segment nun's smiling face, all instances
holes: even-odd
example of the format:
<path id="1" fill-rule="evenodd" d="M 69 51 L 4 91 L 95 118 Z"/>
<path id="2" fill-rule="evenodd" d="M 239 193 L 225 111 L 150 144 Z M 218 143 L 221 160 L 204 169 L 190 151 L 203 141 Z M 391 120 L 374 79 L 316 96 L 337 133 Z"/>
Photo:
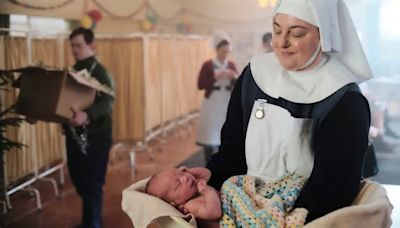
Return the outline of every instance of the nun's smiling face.
<path id="1" fill-rule="evenodd" d="M 274 18 L 272 44 L 274 52 L 281 64 L 286 70 L 293 71 L 297 71 L 311 69 L 317 65 L 318 65 L 322 58 L 322 52 L 320 52 L 315 60 L 308 66 L 304 67 L 318 48 L 320 40 L 318 27 L 292 16 L 284 14 L 277 14 Z"/>

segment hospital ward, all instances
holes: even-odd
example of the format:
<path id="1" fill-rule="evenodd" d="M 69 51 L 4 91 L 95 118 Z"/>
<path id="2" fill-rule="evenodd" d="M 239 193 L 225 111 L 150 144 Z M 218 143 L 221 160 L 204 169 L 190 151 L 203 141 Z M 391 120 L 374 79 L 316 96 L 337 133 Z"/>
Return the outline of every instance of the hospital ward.
<path id="1" fill-rule="evenodd" d="M 0 0 L 0 228 L 303 228 L 400 228 L 400 26 L 400 0 L 64 0 Z"/>

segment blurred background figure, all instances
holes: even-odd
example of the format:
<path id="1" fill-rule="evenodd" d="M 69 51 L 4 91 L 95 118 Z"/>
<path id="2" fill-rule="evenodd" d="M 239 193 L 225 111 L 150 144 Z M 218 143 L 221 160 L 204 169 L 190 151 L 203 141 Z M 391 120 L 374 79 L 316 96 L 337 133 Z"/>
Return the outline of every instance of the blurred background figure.
<path id="1" fill-rule="evenodd" d="M 271 42 L 272 40 L 272 33 L 270 32 L 265 33 L 262 37 L 262 41 L 264 52 L 268 53 L 273 51 Z"/>
<path id="2" fill-rule="evenodd" d="M 66 138 L 66 147 L 68 159 L 68 168 L 71 179 L 78 193 L 81 198 L 83 207 L 80 227 L 85 228 L 102 228 L 103 187 L 105 180 L 110 149 L 112 144 L 112 109 L 114 97 L 109 95 L 98 92 L 94 102 L 87 110 L 74 110 L 74 117 L 70 120 L 70 124 L 64 124 L 64 130 Z M 92 30 L 79 27 L 74 30 L 69 37 L 73 55 L 76 61 L 73 67 L 77 71 L 85 69 L 102 84 L 109 88 L 113 88 L 113 80 L 104 67 L 95 57 L 94 46 L 94 34 Z"/>
<path id="3" fill-rule="evenodd" d="M 390 107 L 390 104 L 398 104 L 398 101 L 396 101 L 396 96 L 390 96 L 391 92 L 390 91 L 392 86 L 386 83 L 381 89 L 383 88 L 387 91 L 379 91 L 379 86 L 373 86 L 376 82 L 372 81 L 371 83 L 367 83 L 363 85 L 362 90 L 365 95 L 369 101 L 370 105 L 371 113 L 371 119 L 370 138 L 374 146 L 378 152 L 383 153 L 388 153 L 395 152 L 396 146 L 396 141 L 400 138 L 398 128 L 396 127 L 398 120 L 395 115 L 391 113 L 393 108 Z"/>
<path id="4" fill-rule="evenodd" d="M 201 90 L 205 90 L 205 98 L 201 107 L 199 125 L 197 132 L 196 144 L 203 146 L 205 151 L 206 161 L 215 152 L 220 143 L 220 133 L 226 117 L 227 109 L 231 93 L 238 74 L 235 64 L 227 59 L 230 51 L 230 42 L 226 39 L 218 39 L 217 37 L 215 44 L 216 57 L 205 62 L 202 66 L 199 74 L 198 83 L 198 88 Z"/>

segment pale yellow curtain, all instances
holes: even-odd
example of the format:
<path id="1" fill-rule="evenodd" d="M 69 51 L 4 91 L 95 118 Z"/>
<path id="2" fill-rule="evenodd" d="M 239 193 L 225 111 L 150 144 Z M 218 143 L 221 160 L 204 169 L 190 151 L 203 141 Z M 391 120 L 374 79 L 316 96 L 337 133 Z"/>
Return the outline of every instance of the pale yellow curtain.
<path id="1" fill-rule="evenodd" d="M 0 36 L 0 69 L 5 69 L 6 67 L 6 50 L 5 52 L 6 46 L 6 37 L 4 36 Z M 6 154 L 3 154 L 1 158 L 0 169 L 1 169 L 0 173 L 1 173 L 5 176 L 0 176 L 0 188 L 3 192 L 7 185 L 6 166 L 3 164 L 3 160 L 5 163 L 6 159 Z M 7 107 L 5 107 L 6 95 L 4 91 L 0 91 L 0 100 L 1 110 L 3 110 Z M 0 195 L 0 200 L 4 200 L 4 196 Z M 5 129 L 9 131 L 11 130 L 9 129 Z"/>
<path id="2" fill-rule="evenodd" d="M 178 49 L 178 53 L 177 64 L 181 69 L 177 71 L 180 73 L 179 80 L 180 81 L 179 86 L 180 87 L 178 96 L 179 100 L 179 109 L 178 115 L 182 115 L 198 110 L 200 106 L 203 96 L 203 92 L 198 90 L 197 85 L 198 75 L 202 64 L 211 57 L 210 55 L 212 52 L 208 44 L 208 40 L 204 39 L 187 39 L 182 39 L 177 41 L 179 42 Z"/>
<path id="3" fill-rule="evenodd" d="M 69 39 L 64 39 L 64 55 L 65 67 L 70 67 L 74 65 L 75 61 L 73 57 L 71 47 L 69 41 Z"/>
<path id="4" fill-rule="evenodd" d="M 22 132 L 24 133 L 33 135 L 37 139 L 34 139 L 36 143 L 36 148 L 32 147 L 32 150 L 35 149 L 37 150 L 38 158 L 38 167 L 41 168 L 47 167 L 53 162 L 61 160 L 64 156 L 65 146 L 60 124 L 53 123 L 49 123 L 41 122 L 34 126 L 34 130 L 32 132 L 26 131 Z M 60 67 L 59 55 L 60 49 L 57 39 L 33 39 L 32 42 L 32 61 L 39 61 L 43 62 L 47 66 L 56 67 Z"/>
<path id="5" fill-rule="evenodd" d="M 160 45 L 159 38 L 150 38 L 147 44 L 148 44 L 146 56 L 147 58 L 147 73 L 145 79 L 145 116 L 145 127 L 146 132 L 155 127 L 161 124 L 162 120 L 162 92 L 161 88 L 162 85 L 161 80 L 162 78 L 160 66 L 162 62 L 160 60 Z"/>
<path id="6" fill-rule="evenodd" d="M 205 61 L 210 59 L 214 57 L 215 55 L 215 49 L 210 46 L 211 40 L 206 38 L 201 40 L 197 40 L 196 49 L 196 55 L 194 68 L 194 72 L 196 76 L 195 82 L 197 86 L 197 84 L 198 76 L 202 65 Z M 191 103 L 195 105 L 196 106 L 191 106 L 191 110 L 198 110 L 202 103 L 204 98 L 204 90 L 196 92 L 197 101 L 196 99 L 197 102 L 196 102 Z"/>
<path id="7" fill-rule="evenodd" d="M 174 119 L 178 116 L 177 103 L 178 103 L 177 98 L 178 89 L 177 87 L 178 83 L 176 59 L 180 57 L 176 53 L 176 47 L 177 43 L 174 39 L 168 38 L 162 38 L 160 41 L 160 61 L 161 63 L 160 68 L 161 72 L 162 92 L 162 122 L 170 121 Z"/>
<path id="8" fill-rule="evenodd" d="M 64 156 L 65 146 L 64 141 L 59 124 L 40 122 L 34 125 L 24 123 L 18 128 L 9 128 L 7 132 L 7 137 L 20 142 L 28 146 L 20 150 L 13 150 L 8 152 L 5 156 L 7 174 L 7 178 L 9 183 L 32 173 L 38 169 L 45 169 L 54 163 L 62 160 Z M 4 39 L 6 46 L 5 50 L 6 54 L 6 68 L 10 69 L 27 66 L 27 44 L 25 38 L 12 38 L 8 37 Z M 40 40 L 32 40 L 32 60 L 38 60 L 49 66 L 56 66 L 59 62 L 58 60 L 59 46 L 56 39 L 42 39 Z M 9 89 L 14 92 L 3 93 L 3 101 L 6 107 L 12 104 L 16 101 L 17 91 Z"/>
<path id="9" fill-rule="evenodd" d="M 201 64 L 212 56 L 213 52 L 209 47 L 207 39 L 198 39 L 166 37 L 155 37 L 148 40 L 146 48 L 142 38 L 129 38 L 97 39 L 95 46 L 98 59 L 113 76 L 116 87 L 116 98 L 113 111 L 114 122 L 113 127 L 114 140 L 143 140 L 147 131 L 165 122 L 199 109 L 204 94 L 197 89 L 197 79 Z M 18 129 L 12 128 L 8 129 L 7 136 L 29 146 L 19 151 L 11 151 L 5 155 L 9 183 L 29 174 L 37 168 L 43 168 L 54 162 L 63 158 L 65 149 L 64 140 L 58 124 L 40 123 L 34 125 L 24 124 Z M 70 66 L 74 64 L 68 40 L 61 47 L 56 39 L 33 39 L 32 44 L 32 61 L 38 60 L 47 66 Z M 6 58 L 5 64 L 7 68 L 14 68 L 27 66 L 27 44 L 25 38 L 6 38 L 0 40 L 5 48 Z M 5 106 L 13 104 L 17 96 L 16 92 L 2 93 L 2 102 Z M 64 64 L 60 64 L 60 55 L 64 60 Z M 64 56 L 59 52 L 64 49 Z"/>
<path id="10" fill-rule="evenodd" d="M 202 63 L 211 57 L 212 49 L 208 46 L 208 39 L 193 39 L 186 37 L 179 38 L 166 36 L 146 38 L 148 42 L 144 42 L 142 38 L 114 38 L 110 39 L 100 38 L 96 40 L 95 46 L 98 59 L 112 75 L 116 84 L 116 99 L 113 111 L 114 122 L 113 126 L 114 140 L 143 140 L 149 130 L 165 122 L 173 120 L 180 116 L 199 109 L 204 94 L 197 89 L 197 78 Z M 68 40 L 65 41 L 65 59 L 66 65 L 70 66 L 74 64 Z"/>
<path id="11" fill-rule="evenodd" d="M 209 46 L 209 41 L 206 39 L 192 39 L 188 37 L 157 37 L 153 38 L 149 38 L 146 49 L 147 64 L 146 68 L 147 76 L 145 79 L 145 120 L 146 126 L 145 130 L 147 131 L 163 122 L 170 121 L 194 111 L 199 110 L 203 97 L 203 92 L 197 89 L 197 80 L 199 71 L 202 63 L 211 57 L 213 51 Z"/>
<path id="12" fill-rule="evenodd" d="M 42 62 L 46 66 L 59 68 L 64 66 L 64 64 L 60 62 L 59 58 L 60 54 L 60 52 L 63 47 L 60 47 L 60 45 L 57 39 L 33 39 L 32 42 L 32 60 L 34 61 L 38 61 Z"/>
<path id="13" fill-rule="evenodd" d="M 119 39 L 98 39 L 96 42 L 96 52 L 99 60 L 106 68 L 110 72 L 114 79 L 116 87 L 116 98 L 113 110 L 113 138 L 116 140 L 139 140 L 143 139 L 145 130 L 144 129 L 144 77 L 143 38 L 121 38 Z"/>
<path id="14" fill-rule="evenodd" d="M 115 38 L 111 39 L 97 38 L 95 44 L 95 49 L 97 58 L 105 67 L 114 79 L 116 88 L 116 98 L 113 109 L 113 139 L 116 141 L 131 140 L 143 140 L 145 129 L 144 114 L 144 73 L 143 38 Z M 65 40 L 65 60 L 66 66 L 72 66 L 74 63 L 69 42 Z"/>
<path id="15" fill-rule="evenodd" d="M 191 65 L 191 60 L 190 51 L 192 47 L 189 47 L 191 41 L 183 38 L 181 38 L 176 40 L 177 44 L 175 50 L 175 56 L 176 56 L 174 65 L 176 66 L 174 75 L 176 78 L 177 85 L 176 90 L 176 104 L 175 102 L 176 110 L 176 117 L 189 113 L 189 109 L 187 100 L 191 100 L 189 99 L 194 96 L 191 95 L 196 91 L 195 84 L 191 84 L 189 79 L 195 75 L 190 75 L 188 71 Z"/>
<path id="16" fill-rule="evenodd" d="M 5 36 L 0 36 L 0 69 L 4 69 L 5 67 L 5 58 L 6 60 L 5 51 L 5 45 L 6 47 L 5 42 L 6 42 L 5 40 Z"/>
<path id="17" fill-rule="evenodd" d="M 24 149 L 20 150 L 13 149 L 5 154 L 5 161 L 7 178 L 7 182 L 10 183 L 18 179 L 34 172 L 34 154 L 30 153 L 25 147 Z M 27 65 L 27 44 L 25 38 L 15 38 L 5 37 L 5 50 L 6 56 L 5 67 L 8 69 L 20 67 Z M 17 97 L 17 93 L 9 85 L 8 90 L 9 92 L 2 91 L 2 96 L 3 100 L 2 104 L 4 104 L 3 108 L 8 107 L 15 103 Z M 7 129 L 6 136 L 12 140 L 18 141 L 22 143 L 26 143 L 25 141 L 21 141 L 19 136 L 19 132 L 26 127 L 24 123 L 20 128 L 11 127 Z"/>
<path id="18" fill-rule="evenodd" d="M 209 47 L 209 43 L 207 39 L 199 39 L 181 38 L 175 41 L 177 43 L 175 52 L 176 60 L 175 64 L 178 69 L 175 69 L 177 79 L 174 80 L 178 82 L 178 88 L 175 90 L 179 93 L 176 95 L 179 102 L 177 102 L 177 116 L 181 116 L 194 111 L 199 110 L 203 96 L 203 92 L 198 90 L 197 85 L 198 76 L 201 66 L 206 60 L 210 59 L 213 54 L 213 50 Z"/>

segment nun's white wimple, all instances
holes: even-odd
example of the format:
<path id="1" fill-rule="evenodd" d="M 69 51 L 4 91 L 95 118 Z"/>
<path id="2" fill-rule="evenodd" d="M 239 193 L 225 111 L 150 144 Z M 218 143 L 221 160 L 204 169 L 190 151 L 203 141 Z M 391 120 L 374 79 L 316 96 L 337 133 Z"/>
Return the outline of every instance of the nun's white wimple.
<path id="1" fill-rule="evenodd" d="M 274 17 L 275 16 L 280 13 L 289 15 L 298 18 L 319 28 L 321 50 L 333 56 L 340 62 L 347 67 L 349 71 L 353 73 L 359 79 L 358 82 L 364 81 L 370 79 L 373 75 L 363 50 L 351 17 L 343 0 L 279 0 L 273 10 Z"/>

